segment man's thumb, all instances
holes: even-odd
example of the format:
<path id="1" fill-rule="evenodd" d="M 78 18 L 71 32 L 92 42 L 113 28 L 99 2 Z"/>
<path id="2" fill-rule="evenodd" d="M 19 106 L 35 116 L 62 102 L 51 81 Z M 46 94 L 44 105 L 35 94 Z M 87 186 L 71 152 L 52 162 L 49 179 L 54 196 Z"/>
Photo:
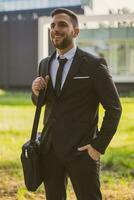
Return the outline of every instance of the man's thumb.
<path id="1" fill-rule="evenodd" d="M 45 76 L 45 80 L 48 84 L 49 79 L 50 79 L 49 75 L 47 75 Z"/>
<path id="2" fill-rule="evenodd" d="M 89 146 L 88 145 L 84 145 L 86 146 L 79 147 L 78 150 L 81 151 L 87 150 Z"/>

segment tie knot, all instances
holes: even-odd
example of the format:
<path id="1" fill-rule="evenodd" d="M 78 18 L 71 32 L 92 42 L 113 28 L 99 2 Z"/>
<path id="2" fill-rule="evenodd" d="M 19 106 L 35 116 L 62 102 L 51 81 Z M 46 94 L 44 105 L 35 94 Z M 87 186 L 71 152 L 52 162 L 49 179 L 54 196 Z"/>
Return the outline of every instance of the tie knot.
<path id="1" fill-rule="evenodd" d="M 60 58 L 58 55 L 58 60 L 60 65 L 64 65 L 67 61 L 67 58 Z"/>

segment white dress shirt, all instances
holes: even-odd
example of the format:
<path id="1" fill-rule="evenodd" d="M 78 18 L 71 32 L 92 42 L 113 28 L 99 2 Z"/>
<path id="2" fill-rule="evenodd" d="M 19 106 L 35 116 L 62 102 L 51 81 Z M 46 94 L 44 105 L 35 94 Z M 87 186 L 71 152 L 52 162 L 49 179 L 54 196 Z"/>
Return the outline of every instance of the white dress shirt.
<path id="1" fill-rule="evenodd" d="M 63 58 L 67 58 L 67 62 L 65 63 L 65 67 L 64 65 L 62 76 L 61 86 L 61 90 L 63 86 L 66 79 L 68 73 L 70 69 L 73 59 L 74 56 L 76 52 L 76 46 L 74 47 L 66 53 L 61 56 L 60 57 L 57 51 L 56 54 L 56 55 L 54 59 L 52 60 L 50 68 L 50 74 L 52 81 L 53 87 L 55 87 L 56 77 L 57 71 L 59 66 L 58 55 L 61 59 Z"/>

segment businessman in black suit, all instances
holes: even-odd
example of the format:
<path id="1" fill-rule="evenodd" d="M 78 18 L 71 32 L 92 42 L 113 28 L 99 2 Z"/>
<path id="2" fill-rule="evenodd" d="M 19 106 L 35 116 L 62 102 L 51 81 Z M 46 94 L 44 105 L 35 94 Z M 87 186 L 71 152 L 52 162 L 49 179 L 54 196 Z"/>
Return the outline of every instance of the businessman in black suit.
<path id="1" fill-rule="evenodd" d="M 44 182 L 47 200 L 66 200 L 66 195 L 67 177 L 69 176 L 73 186 L 76 196 L 78 200 L 102 200 L 102 195 L 100 189 L 99 171 L 100 163 L 100 155 L 104 153 L 116 131 L 121 114 L 121 106 L 118 94 L 104 59 L 92 55 L 79 49 L 75 44 L 75 39 L 79 33 L 78 20 L 76 14 L 68 10 L 64 9 L 57 9 L 52 12 L 52 20 L 50 30 L 51 40 L 56 48 L 56 52 L 53 55 L 42 60 L 39 66 L 39 72 L 38 77 L 32 82 L 32 98 L 34 103 L 36 104 L 39 91 L 45 88 L 46 90 L 46 94 L 44 98 L 44 104 L 46 104 L 44 120 L 44 127 L 42 135 L 41 149 L 42 153 L 42 167 L 44 174 Z M 100 130 L 98 130 L 98 114 L 99 104 L 101 104 L 105 110 L 103 121 Z"/>

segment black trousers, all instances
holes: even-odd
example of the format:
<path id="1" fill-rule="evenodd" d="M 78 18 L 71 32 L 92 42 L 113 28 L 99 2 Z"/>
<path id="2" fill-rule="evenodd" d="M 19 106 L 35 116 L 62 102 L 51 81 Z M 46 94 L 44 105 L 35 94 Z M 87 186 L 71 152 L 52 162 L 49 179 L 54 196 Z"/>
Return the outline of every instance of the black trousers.
<path id="1" fill-rule="evenodd" d="M 46 155 L 42 156 L 43 165 L 44 177 L 44 183 L 46 194 L 46 199 L 49 200 L 66 200 L 66 195 L 67 177 L 69 176 L 73 186 L 74 191 L 78 200 L 102 200 L 102 197 L 100 189 L 99 173 L 100 163 L 99 161 L 95 161 L 89 156 L 87 151 L 84 151 L 77 155 L 73 160 L 69 161 L 61 160 L 55 153 L 53 148 L 51 148 L 51 150 Z"/>

